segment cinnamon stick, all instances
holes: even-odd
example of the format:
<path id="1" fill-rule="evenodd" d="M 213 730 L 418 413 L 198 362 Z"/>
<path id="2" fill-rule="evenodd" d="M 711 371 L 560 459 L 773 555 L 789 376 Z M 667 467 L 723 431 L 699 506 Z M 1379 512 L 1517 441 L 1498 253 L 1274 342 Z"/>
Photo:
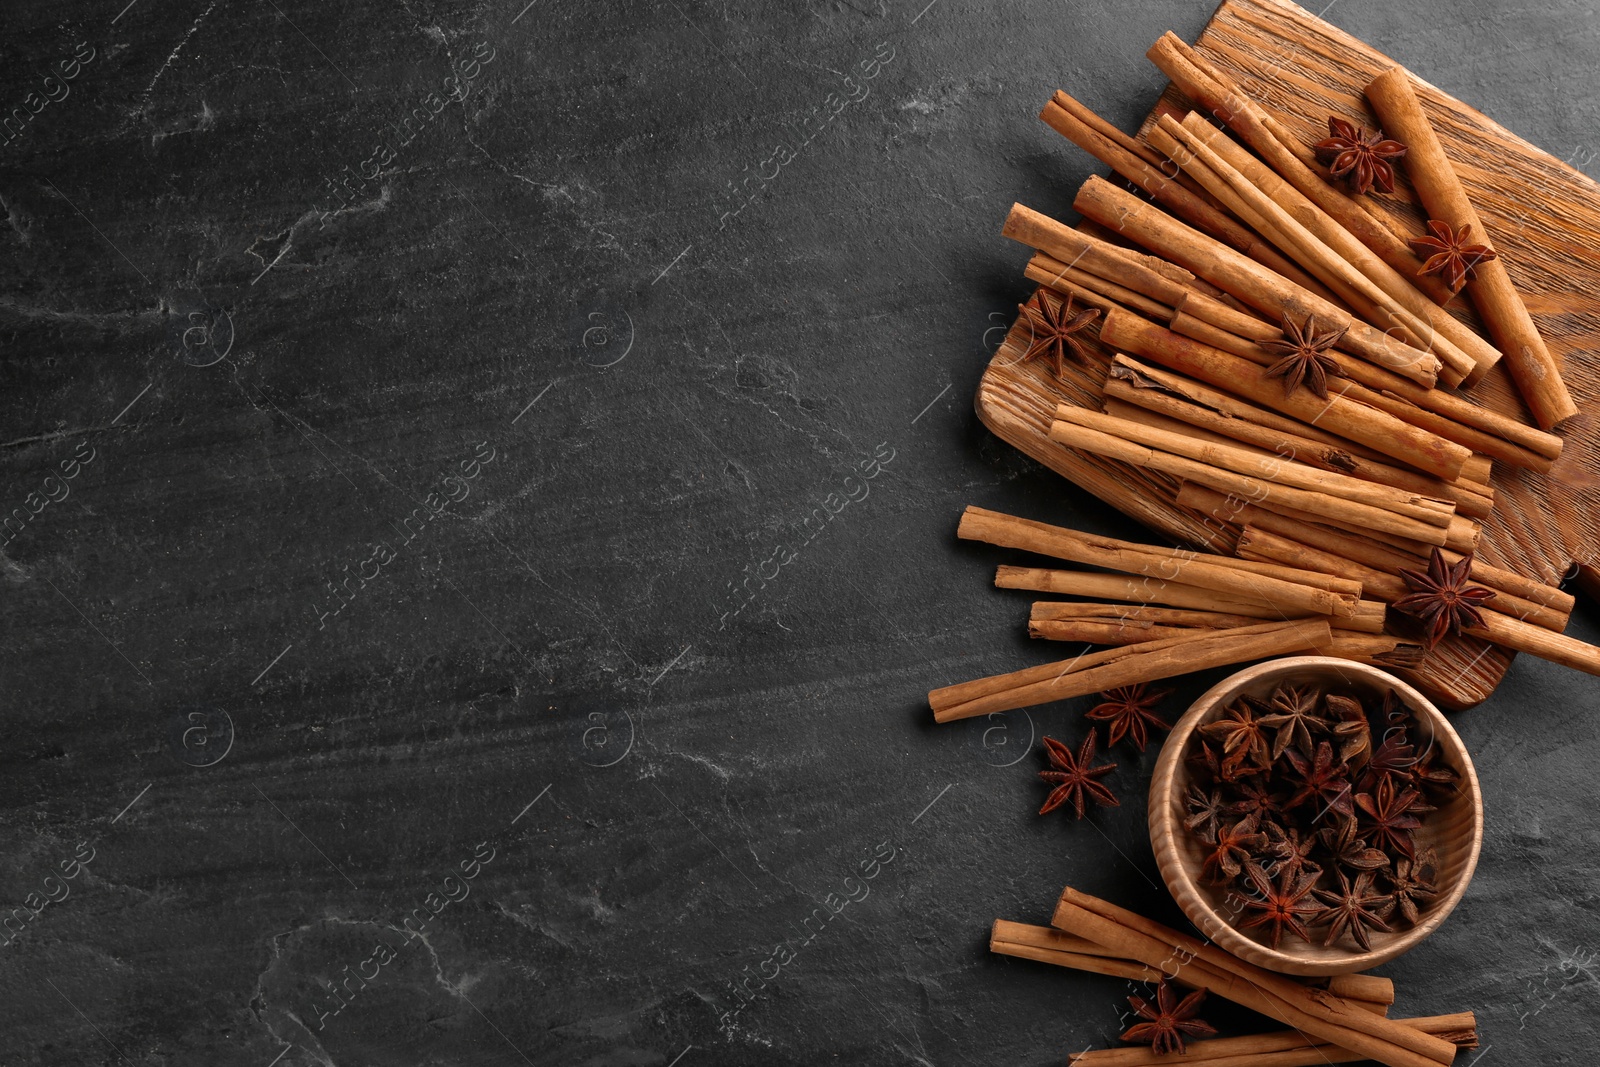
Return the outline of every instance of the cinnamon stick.
<path id="1" fill-rule="evenodd" d="M 1363 589 L 1382 599 L 1395 599 L 1385 592 L 1401 593 L 1399 587 L 1372 575 L 1398 576 L 1400 569 L 1426 570 L 1426 557 L 1321 525 L 1290 518 L 1238 499 L 1231 500 L 1202 486 L 1185 484 L 1176 498 L 1180 506 L 1190 507 L 1220 519 L 1283 538 L 1320 555 L 1307 554 L 1277 561 L 1311 569 L 1329 569 L 1330 573 L 1354 575 L 1363 582 Z M 1557 632 L 1564 631 L 1574 604 L 1573 597 L 1557 589 L 1474 559 L 1469 574 L 1474 581 L 1497 592 L 1491 609 Z M 1443 552 L 1448 563 L 1458 562 L 1462 555 L 1447 549 Z M 1254 551 L 1261 552 L 1263 542 L 1257 541 Z"/>
<path id="2" fill-rule="evenodd" d="M 1166 625 L 1130 618 L 1126 620 L 1085 618 L 1055 621 L 1031 620 L 1028 626 L 1029 636 L 1037 639 L 1122 647 L 1191 634 L 1204 630 L 1216 630 L 1224 627 Z M 1335 627 L 1330 645 L 1320 650 L 1321 654 L 1366 663 L 1396 668 L 1414 668 L 1420 666 L 1426 651 L 1420 644 L 1380 633 L 1367 633 Z"/>
<path id="3" fill-rule="evenodd" d="M 1539 426 L 1549 431 L 1578 413 L 1577 409 L 1563 381 L 1557 361 L 1550 352 L 1514 286 L 1503 259 L 1495 258 L 1478 264 L 1467 288 L 1492 337 L 1506 356 L 1507 367 Z M 1468 197 L 1415 94 L 1406 71 L 1396 66 L 1373 80 L 1366 89 L 1367 98 L 1389 133 L 1408 144 L 1404 167 L 1431 218 L 1441 220 L 1456 229 L 1468 225 L 1472 242 L 1492 247 L 1490 235 Z"/>
<path id="4" fill-rule="evenodd" d="M 1146 54 L 1192 102 L 1231 128 L 1281 175 L 1404 277 L 1416 279 L 1415 284 L 1437 304 L 1446 304 L 1454 294 L 1433 276 L 1418 276 L 1423 263 L 1393 231 L 1340 190 L 1331 185 L 1284 145 L 1270 127 L 1269 115 L 1240 91 L 1236 83 L 1208 64 L 1176 35 L 1168 32 Z"/>
<path id="5" fill-rule="evenodd" d="M 1058 291 L 1072 293 L 1090 305 L 1107 311 L 1114 307 L 1130 310 L 1146 316 L 1165 316 L 1171 314 L 1171 308 L 1117 283 L 1079 269 L 1067 266 L 1044 252 L 1035 252 L 1024 270 L 1024 275 L 1030 280 Z"/>
<path id="6" fill-rule="evenodd" d="M 1364 1055 L 1333 1045 L 1314 1041 L 1297 1031 L 1291 1030 L 1238 1037 L 1188 1041 L 1185 1053 L 1158 1055 L 1149 1047 L 1101 1049 L 1069 1054 L 1069 1063 L 1075 1067 L 1167 1067 L 1174 1064 L 1203 1064 L 1207 1067 L 1315 1067 L 1320 1064 L 1349 1063 L 1364 1059 Z M 1459 1048 L 1476 1048 L 1478 1043 L 1475 1015 L 1469 1012 L 1393 1021 L 1452 1042 Z"/>
<path id="7" fill-rule="evenodd" d="M 1351 449 L 1348 441 L 1335 445 L 1297 433 L 1301 424 L 1195 383 L 1188 383 L 1120 355 L 1114 358 L 1104 387 L 1107 413 L 1122 416 L 1119 403 L 1137 406 L 1150 413 L 1274 455 L 1358 479 L 1452 501 L 1460 513 L 1475 518 L 1485 518 L 1493 509 L 1492 489 L 1461 480 L 1448 482 L 1394 464 L 1371 460 Z M 1281 429 L 1280 422 L 1296 427 L 1292 430 Z"/>
<path id="8" fill-rule="evenodd" d="M 969 505 L 958 524 L 958 537 L 1133 574 L 1148 575 L 1219 591 L 1307 613 L 1350 615 L 1360 598 L 1360 585 L 1319 573 L 1256 565 L 1239 566 L 1243 562 L 1227 557 L 1098 537 Z"/>
<path id="9" fill-rule="evenodd" d="M 1212 444 L 1181 434 L 1069 405 L 1057 405 L 1056 422 L 1065 422 L 1110 434 L 1138 444 L 1253 477 L 1380 508 L 1435 526 L 1447 526 L 1455 513 L 1453 502 L 1411 493 L 1380 482 L 1365 481 L 1337 471 L 1318 468 L 1287 455 L 1269 457 L 1232 445 Z"/>
<path id="10" fill-rule="evenodd" d="M 1547 473 L 1560 451 L 1561 439 L 1476 406 L 1443 390 L 1423 390 L 1406 380 L 1367 363 L 1330 351 L 1346 378 L 1329 387 L 1348 399 L 1357 401 L 1419 429 L 1516 467 Z M 1186 306 L 1177 309 L 1168 324 L 1171 331 L 1264 367 L 1272 361 L 1268 353 L 1248 339 L 1210 323 L 1208 311 L 1193 317 Z"/>
<path id="11" fill-rule="evenodd" d="M 1219 949 L 1069 887 L 1064 890 L 1051 925 L 1097 942 L 1120 956 L 1134 959 L 1278 1020 L 1313 1037 L 1396 1067 L 1429 1067 L 1433 1064 L 1451 1064 L 1457 1046 L 1386 1018 L 1351 1007 L 1348 1002 L 1311 991 L 1289 979 L 1243 962 Z"/>
<path id="12" fill-rule="evenodd" d="M 1182 127 L 1205 139 L 1211 148 L 1311 233 L 1468 356 L 1474 365 L 1463 384 L 1472 385 L 1501 357 L 1500 351 L 1465 324 L 1452 316 L 1414 285 L 1414 277 L 1403 276 L 1306 196 L 1197 113 L 1192 112 L 1182 120 Z"/>
<path id="13" fill-rule="evenodd" d="M 1312 316 L 1325 328 L 1345 327 L 1341 346 L 1346 351 L 1430 388 L 1435 384 L 1440 364 L 1437 358 L 1399 342 L 1336 305 L 1312 293 L 1099 177 L 1090 177 L 1081 188 L 1072 205 L 1083 215 L 1109 227 L 1225 290 L 1244 303 L 1280 321 L 1288 317 L 1299 323 Z"/>
<path id="14" fill-rule="evenodd" d="M 1284 397 L 1281 381 L 1267 377 L 1264 368 L 1247 359 L 1191 339 L 1132 314 L 1113 310 L 1103 315 L 1099 334 L 1105 346 L 1149 359 L 1165 367 L 1375 449 L 1396 460 L 1445 480 L 1455 480 L 1471 453 L 1468 448 L 1411 425 L 1383 410 L 1344 396 L 1339 382 L 1330 383 L 1330 398 L 1325 401 L 1301 390 Z"/>
<path id="15" fill-rule="evenodd" d="M 1319 491 L 1306 490 L 1245 475 L 1149 447 L 1087 427 L 1057 420 L 1048 432 L 1051 440 L 1077 449 L 1169 475 L 1177 479 L 1195 482 L 1266 505 L 1278 505 L 1318 516 L 1334 524 L 1441 545 L 1449 544 L 1451 528 Z"/>
<path id="16" fill-rule="evenodd" d="M 1174 214 L 1252 259 L 1330 300 L 1335 299 L 1329 290 L 1261 238 L 1216 207 L 1199 186 L 1175 168 L 1169 173 L 1162 159 L 1131 138 L 1126 139 L 1091 110 L 1063 91 L 1058 91 L 1038 116 L 1049 126 L 1144 191 Z"/>
<path id="17" fill-rule="evenodd" d="M 1324 619 L 1263 624 L 1156 641 L 1128 648 L 1113 648 L 1055 663 L 935 689 L 928 696 L 937 722 L 947 722 L 995 712 L 1029 707 L 1117 687 L 1164 679 L 1212 667 L 1262 659 L 1293 652 L 1324 647 L 1332 642 L 1332 631 Z"/>
<path id="18" fill-rule="evenodd" d="M 1151 143 L 1196 178 L 1209 191 L 1240 217 L 1302 264 L 1370 324 L 1420 350 L 1431 352 L 1445 365 L 1439 376 L 1449 385 L 1459 384 L 1477 368 L 1474 361 L 1432 322 L 1434 317 L 1451 318 L 1414 288 L 1416 306 L 1394 297 L 1337 250 L 1300 222 L 1207 142 L 1228 140 L 1206 122 L 1182 123 L 1166 114 L 1150 133 Z M 1368 252 L 1351 238 L 1351 243 Z"/>

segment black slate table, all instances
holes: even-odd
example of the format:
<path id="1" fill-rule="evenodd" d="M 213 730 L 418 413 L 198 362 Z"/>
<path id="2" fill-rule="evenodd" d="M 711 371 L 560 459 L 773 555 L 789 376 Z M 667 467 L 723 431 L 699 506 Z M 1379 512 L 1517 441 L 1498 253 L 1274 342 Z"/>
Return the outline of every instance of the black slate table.
<path id="1" fill-rule="evenodd" d="M 222 0 L 11 3 L 0 17 L 0 259 L 1 700 L 6 724 L 0 780 L 0 1064 L 586 1064 L 1051 1063 L 1120 1032 L 1125 983 L 987 955 L 992 918 L 1043 922 L 1066 881 L 1172 919 L 1142 828 L 1150 760 L 1121 757 L 1123 806 L 1080 823 L 1039 818 L 1038 735 L 1081 736 L 1081 700 L 996 720 L 933 728 L 926 689 L 1047 658 L 1023 636 L 1024 597 L 989 587 L 997 554 L 953 540 L 967 502 L 1126 535 L 1132 526 L 987 435 L 969 404 L 982 365 L 1028 287 L 998 225 L 1013 199 L 1062 214 L 1091 163 L 1033 118 L 1058 85 L 1130 127 L 1162 86 L 1142 52 L 1166 28 L 1194 37 L 1210 4 L 702 3 Z M 1489 809 L 1484 859 L 1466 901 L 1436 937 L 1391 967 L 1407 1014 L 1477 1009 L 1486 1046 L 1469 1063 L 1588 1062 L 1596 989 L 1595 682 L 1524 656 L 1491 702 L 1455 719 L 1477 757 Z M 1535 142 L 1594 171 L 1600 149 L 1595 12 L 1577 0 L 1500 4 L 1335 2 L 1326 15 Z M 1187 679 L 1176 705 L 1221 675 Z M 1573 632 L 1595 639 L 1587 606 Z"/>

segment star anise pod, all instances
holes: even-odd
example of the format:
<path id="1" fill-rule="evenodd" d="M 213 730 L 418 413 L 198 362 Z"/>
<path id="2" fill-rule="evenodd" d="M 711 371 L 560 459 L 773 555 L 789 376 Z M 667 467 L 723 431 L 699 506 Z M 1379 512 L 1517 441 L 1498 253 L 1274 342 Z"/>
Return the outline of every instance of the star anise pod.
<path id="1" fill-rule="evenodd" d="M 1416 857 L 1411 833 L 1421 826 L 1421 822 L 1412 812 L 1421 795 L 1416 790 L 1408 788 L 1397 789 L 1394 778 L 1386 776 L 1378 783 L 1375 792 L 1358 794 L 1354 800 L 1373 843 L 1381 847 L 1385 845 L 1409 858 Z"/>
<path id="2" fill-rule="evenodd" d="M 1329 166 L 1331 178 L 1346 180 L 1352 192 L 1357 195 L 1365 194 L 1375 187 L 1383 193 L 1392 193 L 1394 188 L 1394 170 L 1390 161 L 1403 157 L 1408 149 L 1400 142 L 1384 138 L 1381 131 L 1368 132 L 1365 128 L 1331 115 L 1328 121 L 1330 137 L 1316 143 L 1313 147 L 1319 158 Z"/>
<path id="3" fill-rule="evenodd" d="M 1218 822 L 1212 848 L 1204 860 L 1202 876 L 1211 881 L 1224 882 L 1238 875 L 1244 864 L 1248 863 L 1256 852 L 1266 845 L 1267 837 L 1258 830 L 1259 817 L 1251 814 L 1230 827 Z"/>
<path id="4" fill-rule="evenodd" d="M 1085 713 L 1090 720 L 1108 723 L 1109 746 L 1114 746 L 1125 737 L 1141 752 L 1146 750 L 1151 730 L 1169 731 L 1172 725 L 1153 710 L 1153 706 L 1172 693 L 1171 689 L 1150 691 L 1145 683 L 1115 688 L 1101 694 L 1104 701 Z"/>
<path id="5" fill-rule="evenodd" d="M 1129 996 L 1128 1001 L 1138 1015 L 1148 1021 L 1135 1024 L 1122 1034 L 1121 1041 L 1137 1043 L 1149 1043 L 1156 1054 L 1185 1053 L 1184 1034 L 1202 1037 L 1217 1034 L 1216 1029 L 1196 1015 L 1207 994 L 1199 989 L 1187 995 L 1180 1001 L 1170 982 L 1164 980 L 1157 987 L 1154 1005 L 1139 996 Z"/>
<path id="6" fill-rule="evenodd" d="M 1284 799 L 1281 795 L 1269 792 L 1268 783 L 1264 781 L 1247 781 L 1240 784 L 1234 790 L 1235 799 L 1227 804 L 1223 811 L 1230 815 L 1239 816 L 1255 814 L 1264 824 L 1284 807 Z M 1266 830 L 1267 826 L 1263 825 L 1261 829 Z"/>
<path id="7" fill-rule="evenodd" d="M 1199 727 L 1203 735 L 1220 741 L 1223 747 L 1222 775 L 1226 778 L 1230 769 L 1235 772 L 1246 766 L 1262 767 L 1268 763 L 1269 748 L 1264 729 L 1252 706 L 1247 701 L 1240 701 L 1227 709 L 1225 717 Z"/>
<path id="8" fill-rule="evenodd" d="M 1389 856 L 1379 849 L 1369 847 L 1366 841 L 1360 837 L 1357 821 L 1353 818 L 1342 820 L 1338 826 L 1319 831 L 1324 845 L 1332 856 L 1337 866 L 1350 868 L 1359 871 L 1374 871 L 1390 865 Z"/>
<path id="9" fill-rule="evenodd" d="M 1308 315 L 1303 326 L 1297 324 L 1285 313 L 1283 320 L 1284 340 L 1256 342 L 1259 346 L 1281 356 L 1265 370 L 1266 376 L 1283 378 L 1285 398 L 1303 384 L 1321 399 L 1328 399 L 1328 377 L 1344 375 L 1338 363 L 1327 351 L 1341 340 L 1348 327 L 1317 333 L 1314 315 Z"/>
<path id="10" fill-rule="evenodd" d="M 1390 928 L 1385 921 L 1395 907 L 1390 895 L 1376 892 L 1372 887 L 1377 875 L 1371 871 L 1360 873 L 1352 884 L 1342 870 L 1336 872 L 1339 883 L 1338 891 L 1315 889 L 1315 896 L 1330 906 L 1318 920 L 1329 925 L 1323 946 L 1332 946 L 1346 931 L 1364 951 L 1371 951 L 1369 928 L 1389 932 Z"/>
<path id="11" fill-rule="evenodd" d="M 1210 837 L 1220 817 L 1223 813 L 1224 799 L 1219 791 L 1215 789 L 1207 790 L 1191 785 L 1186 795 L 1185 801 L 1188 814 L 1183 821 L 1186 829 L 1204 838 Z"/>
<path id="12" fill-rule="evenodd" d="M 1019 314 L 1028 321 L 1030 332 L 1030 344 L 1019 362 L 1026 362 L 1043 354 L 1051 357 L 1055 374 L 1059 378 L 1063 375 L 1065 353 L 1070 349 L 1080 363 L 1085 361 L 1088 353 L 1077 334 L 1101 315 L 1100 309 L 1090 308 L 1073 313 L 1071 294 L 1064 299 L 1048 294 L 1044 288 L 1039 288 L 1027 303 L 1019 305 Z"/>
<path id="13" fill-rule="evenodd" d="M 1257 913 L 1240 924 L 1241 929 L 1267 927 L 1271 948 L 1278 949 L 1283 931 L 1287 929 L 1305 940 L 1311 940 L 1305 923 L 1325 910 L 1323 905 L 1308 898 L 1317 880 L 1317 875 L 1282 873 L 1275 885 L 1261 866 L 1252 862 L 1245 867 L 1245 877 L 1256 895 L 1244 897 L 1245 910 Z"/>
<path id="14" fill-rule="evenodd" d="M 1196 751 L 1185 760 L 1203 776 L 1213 783 L 1232 783 L 1247 775 L 1242 768 L 1230 766 L 1219 755 L 1210 742 L 1201 740 L 1196 747 Z"/>
<path id="15" fill-rule="evenodd" d="M 1100 778 L 1116 769 L 1115 763 L 1093 766 L 1097 734 L 1092 730 L 1084 741 L 1075 757 L 1071 750 L 1059 741 L 1047 736 L 1042 738 L 1048 759 L 1053 768 L 1038 772 L 1042 779 L 1056 784 L 1038 814 L 1047 814 L 1068 801 L 1072 801 L 1076 817 L 1080 819 L 1085 815 L 1086 797 L 1103 806 L 1120 806 L 1120 802 Z"/>
<path id="16" fill-rule="evenodd" d="M 1412 781 L 1416 757 L 1405 730 L 1398 727 L 1390 727 L 1375 751 L 1371 755 L 1360 779 L 1360 791 L 1372 792 L 1380 781 L 1389 778 L 1395 779 L 1401 785 L 1409 785 Z"/>
<path id="17" fill-rule="evenodd" d="M 1271 714 L 1264 716 L 1260 720 L 1263 726 L 1274 728 L 1277 732 L 1272 745 L 1271 757 L 1274 761 L 1281 756 L 1292 740 L 1305 752 L 1311 752 L 1314 747 L 1311 737 L 1311 728 L 1326 729 L 1327 721 L 1317 714 L 1318 696 L 1308 687 L 1282 686 L 1274 693 L 1270 702 Z"/>
<path id="18" fill-rule="evenodd" d="M 1470 225 L 1463 225 L 1459 231 L 1453 231 L 1448 223 L 1430 218 L 1426 224 L 1432 235 L 1411 239 L 1408 243 L 1417 254 L 1428 257 L 1418 275 L 1438 274 L 1453 292 L 1459 292 L 1465 281 L 1475 277 L 1475 268 L 1481 263 L 1498 258 L 1496 250 L 1481 244 L 1466 244 Z"/>
<path id="19" fill-rule="evenodd" d="M 1431 649 L 1446 635 L 1459 634 L 1464 627 L 1483 625 L 1480 606 L 1496 596 L 1492 590 L 1469 584 L 1469 577 L 1474 557 L 1473 553 L 1464 554 L 1455 564 L 1449 564 L 1436 546 L 1432 551 L 1426 573 L 1401 568 L 1400 575 L 1414 592 L 1395 601 L 1392 606 L 1398 611 L 1421 619 L 1427 630 L 1427 646 Z"/>
<path id="20" fill-rule="evenodd" d="M 1353 814 L 1351 788 L 1344 765 L 1334 761 L 1331 743 L 1327 741 L 1319 741 L 1313 758 L 1307 759 L 1298 749 L 1290 749 L 1285 754 L 1297 777 L 1300 788 L 1286 801 L 1285 808 L 1293 808 L 1313 800 L 1319 809 L 1312 821 L 1318 821 L 1330 811 L 1344 816 Z"/>
<path id="21" fill-rule="evenodd" d="M 1418 923 L 1421 908 L 1439 894 L 1433 878 L 1429 873 L 1435 866 L 1436 860 L 1432 849 L 1422 852 L 1416 859 L 1401 858 L 1396 861 L 1393 872 L 1389 877 L 1392 888 L 1390 896 L 1395 908 L 1412 924 Z"/>
<path id="22" fill-rule="evenodd" d="M 1347 696 L 1330 693 L 1325 699 L 1325 704 L 1333 719 L 1331 729 L 1333 736 L 1339 743 L 1339 761 L 1350 767 L 1357 767 L 1366 762 L 1371 750 L 1371 733 L 1365 710 L 1359 701 Z"/>
<path id="23" fill-rule="evenodd" d="M 1430 747 L 1425 755 L 1416 759 L 1411 768 L 1411 776 L 1413 783 L 1420 787 L 1424 793 L 1440 799 L 1447 798 L 1454 795 L 1459 779 L 1458 773 L 1444 762 L 1437 747 Z"/>
<path id="24" fill-rule="evenodd" d="M 1320 844 L 1317 834 L 1302 836 L 1300 831 L 1293 827 L 1285 828 L 1272 823 L 1268 830 L 1271 841 L 1265 853 L 1271 860 L 1270 866 L 1274 874 L 1282 875 L 1286 873 L 1296 875 L 1321 871 L 1321 866 L 1309 859 L 1310 854 Z"/>

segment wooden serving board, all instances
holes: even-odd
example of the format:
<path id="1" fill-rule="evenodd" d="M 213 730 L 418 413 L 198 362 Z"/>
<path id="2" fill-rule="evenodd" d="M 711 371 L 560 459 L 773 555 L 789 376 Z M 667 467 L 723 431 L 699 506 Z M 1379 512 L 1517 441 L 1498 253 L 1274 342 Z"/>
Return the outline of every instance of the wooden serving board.
<path id="1" fill-rule="evenodd" d="M 1548 582 L 1558 582 L 1580 565 L 1600 567 L 1600 520 L 1593 496 L 1600 483 L 1600 445 L 1596 432 L 1600 374 L 1600 261 L 1591 250 L 1600 248 L 1600 185 L 1433 86 L 1422 84 L 1418 95 L 1552 352 L 1559 358 L 1580 414 L 1563 427 L 1564 453 L 1554 470 L 1544 475 L 1495 466 L 1496 509 L 1484 525 L 1479 554 L 1488 562 Z M 1362 94 L 1364 85 L 1395 62 L 1295 5 L 1277 0 L 1224 0 L 1194 46 L 1308 143 L 1324 137 L 1330 113 L 1376 126 Z M 1068 370 L 1068 381 L 1058 381 L 1042 360 L 1021 364 L 1026 328 L 1015 325 L 983 376 L 976 399 L 977 414 L 996 435 L 1141 522 L 1180 542 L 1231 552 L 1238 530 L 1175 504 L 1177 483 L 1169 477 L 1067 449 L 1046 436 L 1058 402 L 1098 408 L 1105 362 Z M 1445 706 L 1461 710 L 1486 699 L 1501 680 L 1514 654 L 1475 639 L 1463 638 L 1443 642 L 1409 680 Z M 1498 365 L 1466 396 L 1498 411 L 1528 416 L 1505 371 Z M 1399 232 L 1421 235 L 1425 219 L 1402 177 L 1393 198 L 1373 198 L 1390 213 Z M 1181 117 L 1190 106 L 1171 86 L 1145 123 L 1168 111 Z M 1451 310 L 1482 330 L 1463 297 Z"/>

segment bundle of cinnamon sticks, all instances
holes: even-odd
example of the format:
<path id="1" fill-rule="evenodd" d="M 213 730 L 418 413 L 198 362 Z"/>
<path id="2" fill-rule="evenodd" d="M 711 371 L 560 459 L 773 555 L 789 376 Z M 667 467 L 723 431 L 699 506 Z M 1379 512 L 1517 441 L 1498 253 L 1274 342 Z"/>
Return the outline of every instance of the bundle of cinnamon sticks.
<path id="1" fill-rule="evenodd" d="M 991 952 L 1137 981 L 1173 981 L 1232 1001 L 1291 1027 L 1286 1031 L 1189 1042 L 1182 1053 L 1158 1054 L 1146 1047 L 1093 1050 L 1071 1054 L 1070 1062 L 1080 1067 L 1145 1067 L 1158 1064 L 1206 1063 L 1218 1067 L 1294 1067 L 1372 1059 L 1396 1067 L 1430 1067 L 1451 1063 L 1458 1050 L 1478 1047 L 1475 1016 L 1471 1011 L 1439 1016 L 1399 1019 L 1387 1017 L 1396 995 L 1391 981 L 1368 975 L 1338 975 L 1320 985 L 1266 971 L 1208 944 L 1068 886 L 1063 892 L 1049 928 L 996 919 L 991 932 Z"/>
<path id="2" fill-rule="evenodd" d="M 1152 474 L 1200 526 L 1217 534 L 1199 554 L 1123 545 L 1110 555 L 1063 550 L 1073 534 L 969 508 L 960 534 L 1101 569 L 1097 571 L 1002 567 L 996 583 L 1075 599 L 1034 605 L 1032 636 L 1113 646 L 1072 660 L 935 690 L 929 698 L 941 722 L 1198 669 L 1309 648 L 1404 669 L 1419 668 L 1434 640 L 1385 607 L 1418 592 L 1409 574 L 1468 557 L 1472 583 L 1493 594 L 1481 615 L 1465 615 L 1449 630 L 1600 675 L 1600 649 L 1562 634 L 1575 601 L 1559 588 L 1476 560 L 1482 523 L 1495 512 L 1494 465 L 1547 473 L 1563 451 L 1555 429 L 1577 409 L 1402 69 L 1391 70 L 1367 86 L 1367 101 L 1389 135 L 1406 141 L 1403 169 L 1431 217 L 1477 241 L 1464 290 L 1489 330 L 1486 338 L 1446 310 L 1461 281 L 1428 267 L 1406 240 L 1227 75 L 1169 32 L 1148 53 L 1195 108 L 1182 118 L 1166 113 L 1138 137 L 1125 134 L 1063 91 L 1055 93 L 1040 118 L 1148 195 L 1146 200 L 1098 176 L 1086 181 L 1073 202 L 1085 220 L 1074 228 L 1015 204 L 1001 232 L 1035 250 L 1025 274 L 1041 286 L 1005 342 L 1020 360 L 1049 346 L 1039 327 L 1093 308 L 1099 317 L 1056 353 L 1094 336 L 1109 360 L 1082 368 L 1099 405 L 1060 404 L 1047 435 L 1064 448 Z M 1525 400 L 1531 421 L 1490 410 L 1460 394 L 1502 360 Z M 1296 368 L 1282 355 L 1314 335 L 1321 339 Z"/>

